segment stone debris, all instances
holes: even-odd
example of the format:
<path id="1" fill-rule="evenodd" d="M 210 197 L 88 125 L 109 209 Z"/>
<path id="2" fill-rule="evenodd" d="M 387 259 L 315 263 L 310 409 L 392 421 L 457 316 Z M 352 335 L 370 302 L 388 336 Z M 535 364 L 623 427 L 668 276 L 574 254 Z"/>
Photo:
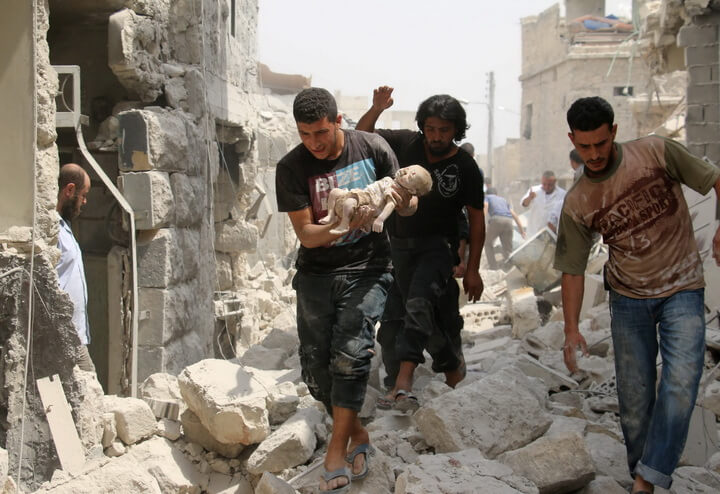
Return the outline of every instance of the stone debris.
<path id="1" fill-rule="evenodd" d="M 369 476 L 353 482 L 350 494 L 369 493 L 580 493 L 584 494 L 626 492 L 631 485 L 618 417 L 607 302 L 589 308 L 580 324 L 592 356 L 579 358 L 580 371 L 572 376 L 564 366 L 561 349 L 564 342 L 563 322 L 550 320 L 541 326 L 539 305 L 548 301 L 523 284 L 513 271 L 506 280 L 494 273 L 495 285 L 508 284 L 497 301 L 468 304 L 461 309 L 466 321 L 462 336 L 468 375 L 454 390 L 430 369 L 430 360 L 417 368 L 414 390 L 422 406 L 412 415 L 376 408 L 382 370 L 379 357 L 374 362 L 361 416 L 376 449 Z M 86 410 L 83 423 L 89 432 L 97 422 L 96 446 L 103 449 L 102 459 L 88 459 L 84 472 L 75 477 L 60 471 L 37 492 L 145 492 L 215 494 L 316 494 L 332 422 L 322 406 L 310 396 L 300 376 L 295 329 L 286 321 L 283 327 L 256 329 L 234 348 L 240 356 L 231 360 L 205 359 L 187 367 L 177 376 L 161 373 L 151 374 L 139 388 L 141 399 L 102 396 L 103 407 L 95 419 Z M 717 492 L 720 487 L 720 453 L 702 453 L 692 440 L 695 450 L 682 461 L 696 465 L 678 468 L 672 490 L 655 492 Z M 704 376 L 699 416 L 708 428 L 717 417 L 720 389 L 714 372 Z M 274 313 L 275 307 L 260 296 L 253 299 Z M 83 387 L 89 394 L 95 388 L 91 378 Z M 7 469 L 0 453 L 0 474 Z M 266 274 L 258 270 L 257 282 Z M 708 355 L 708 369 L 715 365 Z"/>

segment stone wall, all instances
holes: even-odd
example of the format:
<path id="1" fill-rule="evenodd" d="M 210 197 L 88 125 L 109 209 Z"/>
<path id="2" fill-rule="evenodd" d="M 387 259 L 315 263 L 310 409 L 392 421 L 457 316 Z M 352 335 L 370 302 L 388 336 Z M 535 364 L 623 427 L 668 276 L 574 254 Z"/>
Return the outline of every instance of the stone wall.
<path id="1" fill-rule="evenodd" d="M 703 15 L 693 15 L 691 23 L 679 29 L 677 44 L 685 48 L 685 59 L 689 76 L 687 91 L 687 110 L 686 125 L 688 150 L 699 156 L 704 156 L 716 163 L 720 163 L 720 48 L 719 40 L 720 20 L 720 5 L 713 11 L 701 11 Z"/>

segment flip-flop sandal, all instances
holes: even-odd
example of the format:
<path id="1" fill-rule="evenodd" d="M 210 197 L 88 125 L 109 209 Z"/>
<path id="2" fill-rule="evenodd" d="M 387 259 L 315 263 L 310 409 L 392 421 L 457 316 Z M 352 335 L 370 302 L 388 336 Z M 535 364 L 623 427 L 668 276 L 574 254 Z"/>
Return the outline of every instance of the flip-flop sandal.
<path id="1" fill-rule="evenodd" d="M 413 412 L 417 410 L 420 406 L 417 397 L 408 391 L 400 389 L 396 391 L 395 396 L 393 407 L 396 410 L 404 412 Z"/>
<path id="2" fill-rule="evenodd" d="M 327 483 L 336 478 L 344 476 L 349 480 L 347 484 L 337 488 L 328 490 L 319 490 L 319 494 L 336 494 L 345 493 L 349 491 L 351 487 L 351 483 L 353 476 L 351 470 L 346 466 L 342 467 L 332 471 L 326 471 L 322 474 L 323 480 Z"/>
<path id="3" fill-rule="evenodd" d="M 369 443 L 363 443 L 354 448 L 352 452 L 345 457 L 345 461 L 353 466 L 355 458 L 360 454 L 365 454 L 364 466 L 362 471 L 358 474 L 352 473 L 352 480 L 360 480 L 365 478 L 369 474 L 370 461 L 370 457 L 375 454 L 375 449 Z"/>
<path id="4" fill-rule="evenodd" d="M 376 408 L 383 410 L 389 410 L 393 408 L 394 400 L 386 397 L 385 396 L 381 396 L 377 398 L 376 403 Z"/>

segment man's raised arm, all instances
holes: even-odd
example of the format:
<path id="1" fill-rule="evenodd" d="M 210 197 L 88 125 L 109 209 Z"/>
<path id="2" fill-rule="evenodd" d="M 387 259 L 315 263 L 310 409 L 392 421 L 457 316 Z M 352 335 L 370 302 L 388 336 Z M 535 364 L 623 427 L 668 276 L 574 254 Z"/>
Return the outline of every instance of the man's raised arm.
<path id="1" fill-rule="evenodd" d="M 374 132 L 377 120 L 384 110 L 392 106 L 394 102 L 392 96 L 393 88 L 388 86 L 381 86 L 373 91 L 373 102 L 371 107 L 357 122 L 355 129 L 368 132 Z"/>

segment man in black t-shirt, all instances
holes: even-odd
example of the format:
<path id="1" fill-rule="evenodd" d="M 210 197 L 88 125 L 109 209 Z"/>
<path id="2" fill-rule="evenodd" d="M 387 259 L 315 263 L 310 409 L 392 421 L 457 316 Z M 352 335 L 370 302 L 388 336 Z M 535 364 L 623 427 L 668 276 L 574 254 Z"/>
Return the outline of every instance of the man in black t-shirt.
<path id="1" fill-rule="evenodd" d="M 470 226 L 470 251 L 463 285 L 470 301 L 479 300 L 484 286 L 478 270 L 485 235 L 483 183 L 482 173 L 472 157 L 456 145 L 465 135 L 467 127 L 465 111 L 457 100 L 447 95 L 435 95 L 422 102 L 417 111 L 416 118 L 420 132 L 408 130 L 375 130 L 390 144 L 401 165 L 420 164 L 430 172 L 434 180 L 433 191 L 419 199 L 416 214 L 406 217 L 395 216 L 388 227 L 390 233 L 395 274 L 405 307 L 403 326 L 396 340 L 395 350 L 401 361 L 394 387 L 387 397 L 395 401 L 395 408 L 410 410 L 419 406 L 411 392 L 414 370 L 424 360 L 423 355 L 434 332 L 438 332 L 438 315 L 447 321 L 439 329 L 446 333 L 448 344 L 445 349 L 454 349 L 454 355 L 448 355 L 441 369 L 434 365 L 434 370 L 445 372 L 447 384 L 454 386 L 465 376 L 459 333 L 462 323 L 456 294 L 451 308 L 440 307 L 453 287 L 453 268 L 457 263 L 458 223 L 456 219 L 463 207 L 467 208 Z M 374 91 L 372 106 L 358 122 L 356 129 L 372 131 L 381 113 L 392 105 L 392 87 L 382 86 Z"/>
<path id="2" fill-rule="evenodd" d="M 331 188 L 362 188 L 381 178 L 394 175 L 398 168 L 396 157 L 383 139 L 373 134 L 340 128 L 341 119 L 334 99 L 328 91 L 318 88 L 309 88 L 299 93 L 294 102 L 293 111 L 302 144 L 293 149 L 278 163 L 276 173 L 276 192 L 279 211 L 287 213 L 300 242 L 293 285 L 297 293 L 297 324 L 300 343 L 299 351 L 303 378 L 313 396 L 323 403 L 333 418 L 333 432 L 327 451 L 321 492 L 339 492 L 353 480 L 366 476 L 372 448 L 369 444 L 369 435 L 357 417 L 364 400 L 374 346 L 374 326 L 382 314 L 388 289 L 392 281 L 390 247 L 386 233 L 363 232 L 359 228 L 369 220 L 367 210 L 359 208 L 350 223 L 350 232 L 343 234 L 330 233 L 336 224 L 320 225 L 317 220 L 326 216 L 328 198 Z M 409 193 L 397 190 L 392 194 L 399 206 L 396 212 L 403 215 L 412 212 Z"/>

